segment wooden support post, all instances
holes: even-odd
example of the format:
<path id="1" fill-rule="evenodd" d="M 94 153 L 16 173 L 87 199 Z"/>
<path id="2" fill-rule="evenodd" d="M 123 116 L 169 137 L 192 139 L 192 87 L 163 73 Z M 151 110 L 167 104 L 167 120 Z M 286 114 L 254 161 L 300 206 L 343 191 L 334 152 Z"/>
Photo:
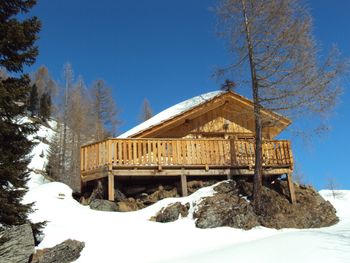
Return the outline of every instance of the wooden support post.
<path id="1" fill-rule="evenodd" d="M 108 172 L 108 200 L 110 201 L 114 201 L 114 191 L 115 193 L 114 184 L 114 176 L 112 172 Z"/>
<path id="2" fill-rule="evenodd" d="M 181 175 L 181 185 L 182 195 L 183 197 L 188 195 L 187 184 L 187 178 L 185 174 L 183 172 Z"/>
<path id="3" fill-rule="evenodd" d="M 227 175 L 227 180 L 232 180 L 233 179 L 233 175 L 229 172 Z"/>
<path id="4" fill-rule="evenodd" d="M 292 174 L 290 173 L 288 173 L 287 176 L 288 187 L 290 195 L 290 200 L 292 204 L 295 204 L 296 203 L 296 199 L 294 185 L 292 177 Z"/>

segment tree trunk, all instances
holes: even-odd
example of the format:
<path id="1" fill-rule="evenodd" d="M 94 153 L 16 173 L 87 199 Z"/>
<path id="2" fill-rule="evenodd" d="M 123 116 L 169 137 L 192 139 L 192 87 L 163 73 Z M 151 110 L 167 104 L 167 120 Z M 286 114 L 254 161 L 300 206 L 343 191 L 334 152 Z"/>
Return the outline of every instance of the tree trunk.
<path id="1" fill-rule="evenodd" d="M 256 67 L 254 59 L 254 53 L 250 30 L 250 26 L 248 17 L 246 9 L 245 0 L 241 0 L 243 16 L 244 18 L 246 38 L 247 44 L 250 67 L 252 86 L 253 99 L 254 107 L 255 131 L 255 166 L 254 173 L 253 196 L 253 200 L 255 209 L 258 213 L 261 209 L 261 203 L 262 181 L 262 131 L 261 108 L 259 96 L 259 87 L 258 80 L 256 72 Z"/>
<path id="2" fill-rule="evenodd" d="M 261 197 L 262 189 L 262 129 L 261 112 L 260 105 L 254 105 L 255 125 L 255 165 L 254 174 L 253 195 L 253 199 L 254 205 L 256 212 L 257 212 L 261 211 L 262 203 Z"/>

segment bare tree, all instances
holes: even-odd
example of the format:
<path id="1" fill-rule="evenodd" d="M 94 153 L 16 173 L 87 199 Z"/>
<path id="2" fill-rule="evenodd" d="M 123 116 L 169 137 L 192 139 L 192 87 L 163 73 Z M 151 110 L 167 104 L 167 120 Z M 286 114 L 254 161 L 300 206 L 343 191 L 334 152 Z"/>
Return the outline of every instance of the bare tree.
<path id="1" fill-rule="evenodd" d="M 336 179 L 332 176 L 328 176 L 326 179 L 326 189 L 330 190 L 332 194 L 333 198 L 335 198 L 339 195 L 337 191 L 338 187 L 339 187 L 337 182 Z"/>
<path id="2" fill-rule="evenodd" d="M 93 121 L 95 128 L 94 134 L 95 140 L 100 140 L 105 138 L 108 136 L 112 136 L 116 134 L 116 129 L 120 122 L 117 117 L 118 111 L 114 100 L 113 99 L 111 89 L 107 86 L 103 80 L 97 80 L 93 85 L 91 89 L 92 111 Z"/>
<path id="3" fill-rule="evenodd" d="M 63 95 L 64 96 L 63 103 L 63 112 L 61 113 L 63 116 L 63 123 L 62 144 L 62 153 L 61 160 L 62 166 L 60 167 L 66 167 L 66 163 L 67 135 L 67 125 L 69 112 L 68 110 L 69 100 L 70 98 L 69 93 L 72 86 L 73 78 L 73 71 L 72 67 L 70 63 L 67 63 L 64 67 L 64 71 L 65 87 Z M 64 171 L 60 172 L 63 173 Z"/>
<path id="4" fill-rule="evenodd" d="M 222 70 L 217 74 L 232 74 L 240 69 L 250 82 L 254 107 L 255 131 L 255 164 L 253 197 L 255 208 L 259 213 L 262 207 L 261 197 L 262 185 L 262 130 L 264 125 L 273 125 L 270 120 L 264 120 L 260 111 L 265 108 L 279 112 L 293 119 L 302 116 L 317 114 L 323 116 L 332 110 L 340 93 L 337 80 L 345 71 L 347 64 L 339 59 L 339 54 L 334 48 L 329 55 L 321 61 L 318 46 L 312 34 L 312 19 L 306 7 L 297 0 L 222 0 L 217 9 L 221 25 L 220 31 L 229 41 L 229 49 L 236 55 L 236 62 Z"/>
<path id="5" fill-rule="evenodd" d="M 68 141 L 67 150 L 69 150 L 69 161 L 68 172 L 70 176 L 70 185 L 76 190 L 80 190 L 80 148 L 83 144 L 87 142 L 91 134 L 90 123 L 90 111 L 91 103 L 88 99 L 88 92 L 85 86 L 82 78 L 80 77 L 77 82 L 72 88 L 69 93 L 70 100 L 69 98 L 68 110 L 69 114 L 67 118 L 67 125 L 69 128 L 68 136 L 69 140 Z"/>
<path id="6" fill-rule="evenodd" d="M 140 121 L 143 122 L 151 118 L 152 116 L 153 118 L 153 112 L 149 102 L 146 98 L 143 101 L 142 107 L 141 108 L 141 112 L 139 116 Z"/>
<path id="7" fill-rule="evenodd" d="M 33 74 L 31 78 L 31 82 L 37 86 L 39 99 L 44 93 L 45 93 L 52 97 L 52 98 L 56 96 L 58 92 L 58 86 L 51 76 L 47 67 L 43 65 L 44 66 L 40 66 L 38 70 Z"/>

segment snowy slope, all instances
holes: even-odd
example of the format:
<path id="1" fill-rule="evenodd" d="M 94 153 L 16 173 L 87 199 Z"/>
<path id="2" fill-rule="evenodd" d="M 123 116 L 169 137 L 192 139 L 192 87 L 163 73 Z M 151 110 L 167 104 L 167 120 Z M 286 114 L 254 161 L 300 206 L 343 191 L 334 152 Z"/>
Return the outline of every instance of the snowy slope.
<path id="1" fill-rule="evenodd" d="M 350 215 L 348 207 L 350 199 L 350 191 L 343 191 L 343 196 L 333 199 L 327 191 L 321 191 L 322 195 L 331 201 L 335 206 L 341 219 L 340 223 L 334 226 L 320 229 L 300 230 L 291 229 L 279 230 L 269 229 L 260 227 L 247 231 L 225 227 L 213 229 L 197 229 L 192 219 L 184 218 L 172 223 L 164 224 L 148 221 L 161 207 L 174 201 L 189 202 L 195 202 L 202 196 L 207 196 L 213 193 L 212 187 L 204 188 L 189 197 L 163 200 L 156 204 L 140 211 L 125 213 L 95 211 L 81 205 L 71 197 L 72 190 L 62 183 L 47 183 L 33 188 L 27 195 L 25 199 L 27 202 L 36 201 L 36 212 L 30 216 L 35 221 L 48 220 L 49 222 L 44 232 L 45 237 L 39 248 L 54 246 L 67 238 L 71 238 L 86 242 L 86 246 L 77 262 L 110 262 L 114 260 L 121 262 L 241 262 L 252 262 L 256 260 L 260 262 L 280 262 L 281 258 L 286 262 L 350 262 Z"/>
<path id="2" fill-rule="evenodd" d="M 147 220 L 163 207 L 176 201 L 193 203 L 198 202 L 204 196 L 208 196 L 214 193 L 213 187 L 203 188 L 188 197 L 165 199 L 143 210 L 127 213 L 95 211 L 81 205 L 71 197 L 72 190 L 64 184 L 55 182 L 46 183 L 39 174 L 34 174 L 29 183 L 30 190 L 25 197 L 25 202 L 36 202 L 35 206 L 36 210 L 30 217 L 35 222 L 46 220 L 50 221 L 44 231 L 45 236 L 39 248 L 51 247 L 69 238 L 86 242 L 80 258 L 75 262 L 165 262 L 173 263 L 188 262 L 262 262 L 350 262 L 350 190 L 338 191 L 335 199 L 330 191 L 324 190 L 320 192 L 323 197 L 331 202 L 337 210 L 341 222 L 336 225 L 328 228 L 300 230 L 292 229 L 277 230 L 260 227 L 247 231 L 225 227 L 213 229 L 197 229 L 192 218 L 183 218 L 171 223 L 158 223 Z M 34 157 L 31 164 L 32 168 L 42 169 L 46 159 L 40 157 L 42 151 L 46 152 L 47 148 L 40 143 L 33 151 Z M 42 128 L 43 137 L 49 137 L 52 131 Z"/>
<path id="3" fill-rule="evenodd" d="M 30 189 L 45 182 L 47 182 L 41 174 L 45 169 L 47 162 L 47 157 L 49 146 L 46 142 L 50 141 L 50 139 L 54 133 L 54 129 L 57 123 L 54 121 L 48 121 L 49 128 L 40 124 L 39 129 L 35 135 L 32 135 L 28 138 L 38 144 L 36 144 L 31 153 L 32 159 L 29 165 L 27 167 L 33 171 L 30 174 L 30 179 L 27 184 Z"/>
<path id="4" fill-rule="evenodd" d="M 221 95 L 225 91 L 214 91 L 212 92 L 206 93 L 192 98 L 184 101 L 173 106 L 165 110 L 154 116 L 148 120 L 138 125 L 124 133 L 117 138 L 126 138 L 142 131 L 146 129 L 159 124 L 169 119 L 179 115 L 186 111 L 187 111 L 217 96 Z"/>

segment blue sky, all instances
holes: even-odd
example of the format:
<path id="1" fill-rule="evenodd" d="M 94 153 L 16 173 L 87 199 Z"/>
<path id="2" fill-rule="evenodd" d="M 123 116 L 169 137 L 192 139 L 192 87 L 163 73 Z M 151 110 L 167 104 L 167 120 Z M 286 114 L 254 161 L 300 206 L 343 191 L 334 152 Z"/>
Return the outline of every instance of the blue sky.
<path id="1" fill-rule="evenodd" d="M 216 18 L 210 7 L 215 6 L 215 0 L 178 0 L 174 1 L 156 0 L 140 1 L 130 0 L 101 0 L 97 1 L 87 0 L 39 0 L 32 13 L 38 16 L 43 23 L 39 44 L 40 54 L 35 65 L 30 69 L 34 71 L 41 65 L 46 65 L 55 80 L 61 80 L 63 64 L 70 62 L 73 66 L 75 76 L 82 75 L 87 85 L 101 77 L 113 90 L 113 95 L 121 111 L 120 117 L 123 123 L 118 131 L 123 132 L 137 124 L 141 105 L 144 98 L 148 98 L 155 113 L 181 101 L 202 93 L 218 89 L 221 83 L 211 77 L 215 68 L 225 65 L 231 61 L 223 41 L 217 37 L 215 32 Z M 350 143 L 347 137 L 350 129 L 350 96 L 347 88 L 348 82 L 344 84 L 344 93 L 335 113 L 329 121 L 332 130 L 321 138 L 315 137 L 310 145 L 297 138 L 292 138 L 294 154 L 299 168 L 305 175 L 307 181 L 319 189 L 325 186 L 327 177 L 334 177 L 340 188 L 350 189 L 349 173 L 346 165 L 350 163 Z M 322 0 L 307 1 L 314 19 L 314 31 L 317 40 L 321 42 L 324 50 L 329 49 L 333 43 L 337 44 L 344 56 L 350 57 L 350 2 L 341 0 L 326 1 Z M 239 92 L 249 97 L 249 90 L 241 86 Z"/>

